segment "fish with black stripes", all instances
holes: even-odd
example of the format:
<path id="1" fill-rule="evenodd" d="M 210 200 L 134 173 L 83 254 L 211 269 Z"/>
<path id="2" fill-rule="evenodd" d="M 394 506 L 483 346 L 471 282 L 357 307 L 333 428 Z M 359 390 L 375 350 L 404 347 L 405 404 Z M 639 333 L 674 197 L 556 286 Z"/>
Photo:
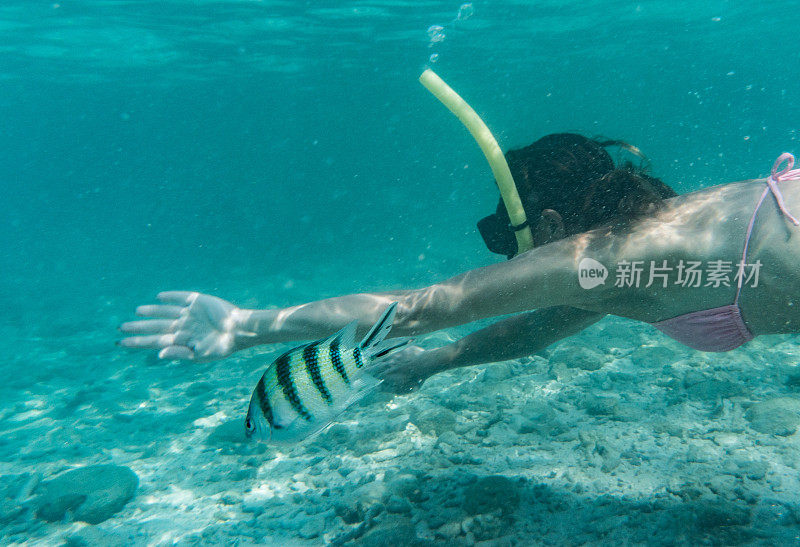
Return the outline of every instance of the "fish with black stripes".
<path id="1" fill-rule="evenodd" d="M 408 339 L 384 340 L 392 326 L 397 302 L 390 305 L 360 343 L 355 342 L 357 321 L 352 322 L 331 337 L 300 346 L 281 355 L 267 368 L 254 389 L 245 420 L 245 433 L 247 437 L 269 442 L 293 442 L 301 440 L 321 430 L 346 408 L 366 395 L 381 382 L 365 372 L 375 360 L 395 351 L 408 343 Z"/>

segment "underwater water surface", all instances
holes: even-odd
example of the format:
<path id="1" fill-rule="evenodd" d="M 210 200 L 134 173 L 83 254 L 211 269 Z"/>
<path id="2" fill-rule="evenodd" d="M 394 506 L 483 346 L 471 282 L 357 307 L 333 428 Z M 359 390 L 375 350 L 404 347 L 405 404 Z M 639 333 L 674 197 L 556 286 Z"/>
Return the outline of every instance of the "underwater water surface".
<path id="1" fill-rule="evenodd" d="M 797 152 L 800 50 L 787 33 L 794 2 L 546 1 L 367 1 L 315 2 L 239 0 L 160 1 L 86 0 L 43 2 L 8 0 L 0 4 L 0 181 L 0 350 L 0 541 L 4 544 L 380 544 L 516 545 L 551 544 L 789 544 L 800 536 L 798 346 L 794 336 L 762 337 L 729 354 L 700 353 L 684 347 L 645 325 L 611 317 L 531 358 L 440 373 L 410 394 L 377 393 L 349 410 L 326 432 L 288 449 L 243 442 L 242 426 L 252 388 L 268 363 L 292 345 L 262 346 L 210 363 L 162 362 L 150 353 L 117 349 L 117 326 L 163 289 L 195 290 L 218 295 L 246 308 L 285 306 L 350 292 L 419 286 L 500 260 L 485 249 L 474 223 L 494 210 L 498 193 L 481 152 L 459 122 L 416 81 L 431 66 L 480 113 L 504 149 L 523 146 L 548 133 L 573 131 L 633 142 L 650 158 L 652 172 L 682 193 L 725 182 L 765 176 L 780 152 Z M 435 346 L 474 329 L 470 325 L 433 334 L 418 342 Z M 63 475 L 89 467 L 92 475 Z"/>

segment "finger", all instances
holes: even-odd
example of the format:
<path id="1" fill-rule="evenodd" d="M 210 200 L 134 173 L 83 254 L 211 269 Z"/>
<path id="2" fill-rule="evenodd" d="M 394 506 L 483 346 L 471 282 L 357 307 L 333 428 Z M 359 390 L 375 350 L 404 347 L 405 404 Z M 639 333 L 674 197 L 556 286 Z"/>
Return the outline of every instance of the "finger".
<path id="1" fill-rule="evenodd" d="M 174 328 L 176 322 L 173 320 L 147 320 L 143 321 L 137 321 L 127 322 L 120 325 L 119 329 L 123 332 L 130 334 L 163 334 L 170 333 Z"/>
<path id="2" fill-rule="evenodd" d="M 141 336 L 124 338 L 117 342 L 117 344 L 123 347 L 135 348 L 158 349 L 164 348 L 173 345 L 175 337 L 173 334 L 161 335 Z"/>
<path id="3" fill-rule="evenodd" d="M 168 346 L 160 351 L 158 355 L 160 359 L 177 360 L 190 360 L 194 358 L 194 354 L 187 346 Z"/>
<path id="4" fill-rule="evenodd" d="M 168 304 L 176 304 L 182 306 L 187 306 L 194 302 L 199 295 L 199 293 L 191 291 L 166 291 L 158 294 L 156 299 Z"/>
<path id="5" fill-rule="evenodd" d="M 171 305 L 144 305 L 136 308 L 136 315 L 148 317 L 171 319 L 179 318 L 184 307 Z"/>

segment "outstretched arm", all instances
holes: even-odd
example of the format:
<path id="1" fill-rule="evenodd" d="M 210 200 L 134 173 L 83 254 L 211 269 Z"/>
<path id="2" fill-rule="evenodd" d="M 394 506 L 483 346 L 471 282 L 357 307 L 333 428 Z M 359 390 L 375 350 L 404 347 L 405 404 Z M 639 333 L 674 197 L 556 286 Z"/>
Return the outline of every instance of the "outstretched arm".
<path id="1" fill-rule="evenodd" d="M 566 306 L 557 306 L 520 314 L 498 322 L 447 345 L 432 349 L 425 350 L 417 346 L 412 346 L 383 358 L 376 366 L 376 374 L 383 379 L 385 384 L 396 391 L 403 391 L 414 389 L 430 376 L 448 369 L 519 358 L 535 354 L 561 339 L 574 335 L 601 319 L 605 315 Z"/>
<path id="2" fill-rule="evenodd" d="M 161 358 L 203 360 L 216 359 L 252 345 L 322 338 L 331 334 L 355 319 L 364 333 L 393 301 L 398 303 L 392 334 L 398 336 L 419 334 L 470 322 L 477 319 L 570 303 L 590 309 L 598 309 L 587 301 L 588 293 L 577 288 L 575 264 L 576 248 L 583 244 L 577 239 L 553 243 L 526 253 L 512 260 L 473 270 L 422 289 L 347 295 L 278 310 L 243 310 L 219 298 L 194 292 L 169 292 L 158 295 L 163 304 L 138 308 L 136 314 L 155 318 L 121 325 L 122 332 L 141 336 L 127 337 L 120 342 L 122 346 L 157 349 Z"/>
<path id="3" fill-rule="evenodd" d="M 253 343 L 270 343 L 304 339 L 321 338 L 334 332 L 354 319 L 359 321 L 359 329 L 364 332 L 378 319 L 387 306 L 393 302 L 398 302 L 392 336 L 410 336 L 467 323 L 479 319 L 575 302 L 586 303 L 588 295 L 578 287 L 575 253 L 576 241 L 562 241 L 538 248 L 511 260 L 472 270 L 433 285 L 419 289 L 357 294 L 331 298 L 279 310 L 243 310 L 243 329 L 253 334 Z"/>

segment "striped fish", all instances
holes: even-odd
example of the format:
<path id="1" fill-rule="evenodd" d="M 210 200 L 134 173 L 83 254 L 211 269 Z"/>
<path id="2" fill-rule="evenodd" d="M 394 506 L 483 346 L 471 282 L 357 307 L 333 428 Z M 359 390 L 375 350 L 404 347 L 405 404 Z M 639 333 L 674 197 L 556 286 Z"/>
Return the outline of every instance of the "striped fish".
<path id="1" fill-rule="evenodd" d="M 363 371 L 373 361 L 407 344 L 409 339 L 383 341 L 391 328 L 395 313 L 396 303 L 392 303 L 359 344 L 355 344 L 356 320 L 329 338 L 317 341 L 295 348 L 278 357 L 267 369 L 260 379 L 252 395 L 245 420 L 246 437 L 268 441 L 289 442 L 301 440 L 324 428 L 343 410 L 363 397 L 380 382 Z"/>

